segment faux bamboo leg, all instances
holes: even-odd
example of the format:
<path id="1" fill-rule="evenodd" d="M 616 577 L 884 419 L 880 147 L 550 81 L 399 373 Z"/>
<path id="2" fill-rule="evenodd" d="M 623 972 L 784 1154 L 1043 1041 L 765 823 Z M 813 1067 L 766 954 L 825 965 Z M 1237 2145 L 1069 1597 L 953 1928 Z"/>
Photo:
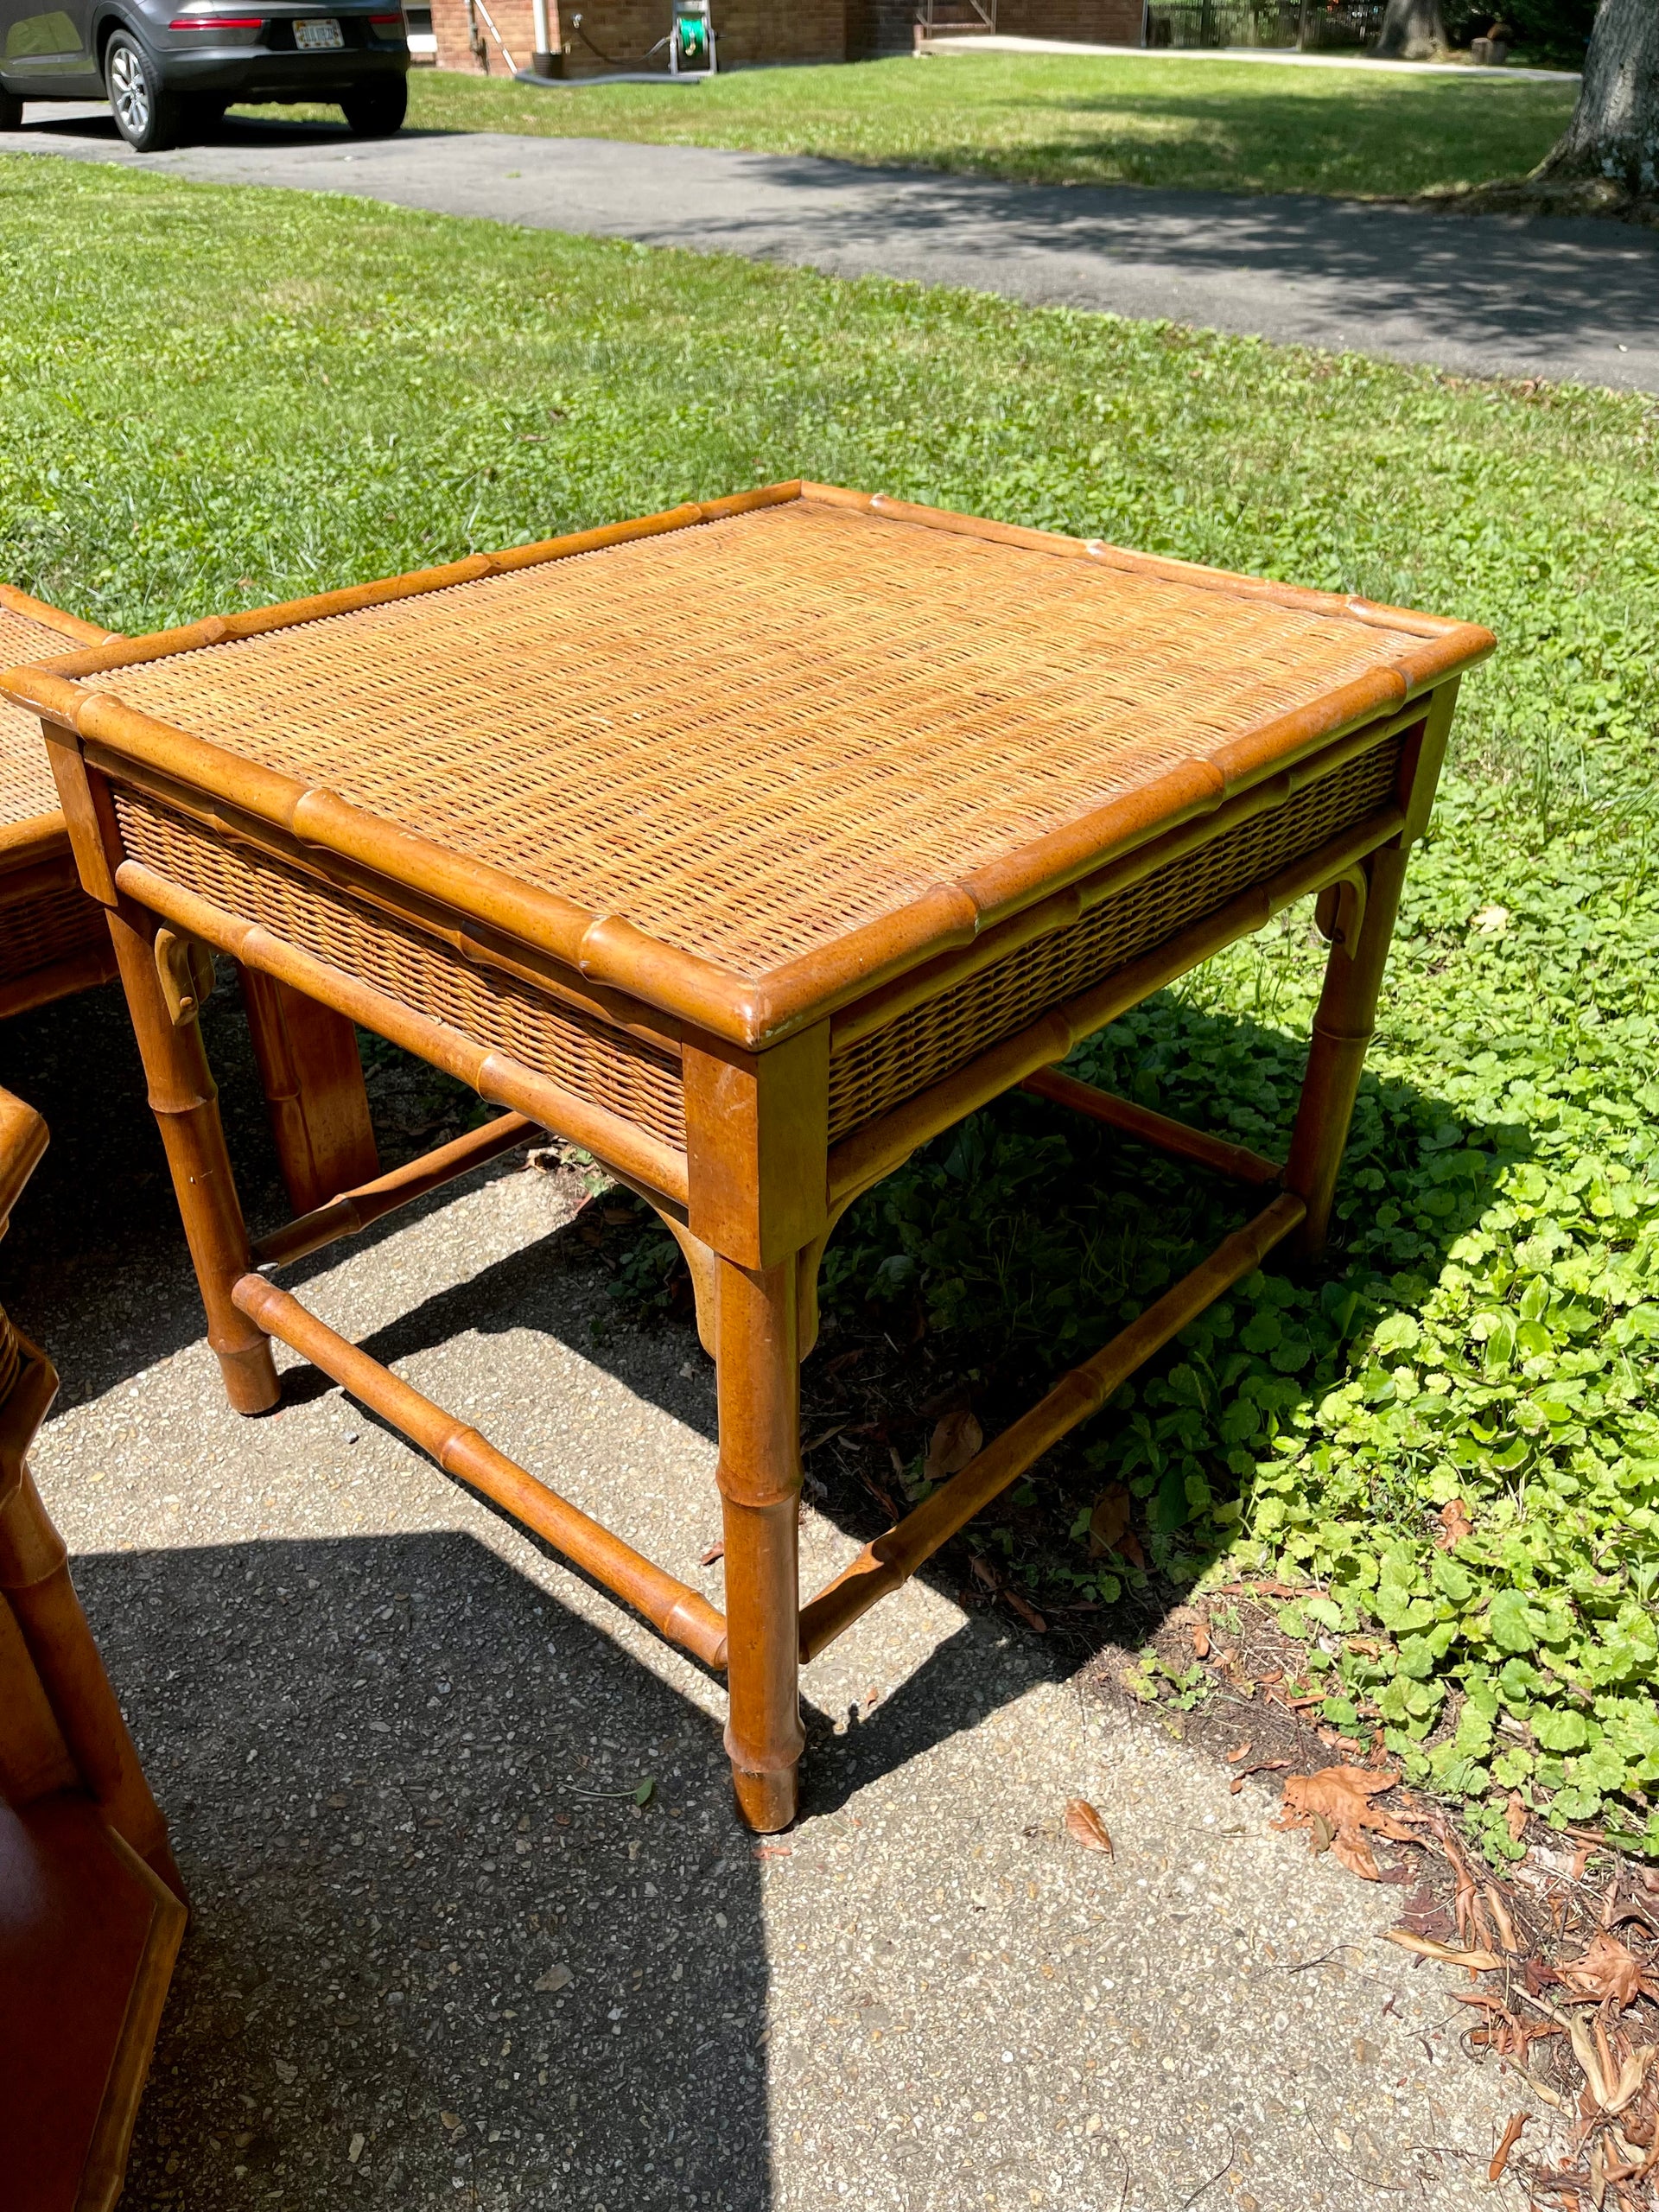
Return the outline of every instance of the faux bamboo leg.
<path id="1" fill-rule="evenodd" d="M 152 925 L 141 909 L 124 906 L 108 914 L 112 940 L 147 1080 L 149 1103 L 157 1118 L 207 1319 L 208 1339 L 219 1362 L 233 1408 L 247 1415 L 269 1410 L 278 1402 L 279 1387 L 268 1337 L 234 1306 L 232 1287 L 251 1268 L 249 1242 L 224 1140 L 214 1086 L 194 1018 L 175 1024 L 163 995 L 152 948 Z"/>
<path id="2" fill-rule="evenodd" d="M 26 1465 L 0 1510 L 0 1586 L 22 1631 L 35 1669 L 76 1766 L 111 1825 L 181 1900 L 185 1893 L 161 1814 L 153 1797 L 71 1579 L 65 1545 L 48 1516 Z"/>
<path id="3" fill-rule="evenodd" d="M 723 1503 L 729 1705 L 726 1738 L 740 1809 L 751 1827 L 762 1834 L 782 1830 L 796 1815 L 798 1762 L 804 1743 L 798 1700 L 798 1494 L 801 1479 L 798 1428 L 798 1265 L 793 1256 L 773 1268 L 752 1273 L 721 1258 L 718 1307 L 719 1479 Z"/>
<path id="4" fill-rule="evenodd" d="M 1366 866 L 1368 888 L 1363 918 L 1352 947 L 1338 940 L 1331 948 L 1284 1178 L 1286 1188 L 1303 1199 L 1307 1210 L 1304 1222 L 1287 1249 L 1289 1258 L 1305 1264 L 1318 1260 L 1325 1248 L 1336 1181 L 1347 1141 L 1363 1065 L 1373 1032 L 1378 996 L 1396 918 L 1407 861 L 1404 842 L 1374 852 Z"/>
<path id="5" fill-rule="evenodd" d="M 240 970 L 244 999 L 285 1187 L 296 1213 L 309 1212 L 340 1192 L 373 1180 L 379 1173 L 378 1157 L 369 1113 L 354 1027 L 348 1019 L 273 978 L 245 967 Z"/>

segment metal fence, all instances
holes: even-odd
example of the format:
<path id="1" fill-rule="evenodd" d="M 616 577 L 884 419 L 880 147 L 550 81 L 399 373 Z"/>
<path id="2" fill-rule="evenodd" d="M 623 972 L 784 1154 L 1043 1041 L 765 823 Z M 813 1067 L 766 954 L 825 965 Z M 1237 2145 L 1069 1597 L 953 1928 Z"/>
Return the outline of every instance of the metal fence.
<path id="1" fill-rule="evenodd" d="M 1250 47 L 1312 51 L 1361 51 L 1375 44 L 1384 10 L 1384 0 L 1147 0 L 1144 42 L 1150 47 L 1169 48 Z"/>

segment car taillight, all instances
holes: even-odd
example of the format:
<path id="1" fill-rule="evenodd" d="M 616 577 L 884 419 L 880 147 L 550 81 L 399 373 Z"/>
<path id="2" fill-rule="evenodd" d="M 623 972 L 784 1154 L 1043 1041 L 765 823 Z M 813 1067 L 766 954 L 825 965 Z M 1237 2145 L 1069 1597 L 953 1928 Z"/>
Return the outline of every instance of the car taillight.
<path id="1" fill-rule="evenodd" d="M 185 16 L 171 20 L 168 28 L 174 30 L 204 28 L 238 29 L 261 29 L 265 19 L 262 17 L 213 14 Z"/>

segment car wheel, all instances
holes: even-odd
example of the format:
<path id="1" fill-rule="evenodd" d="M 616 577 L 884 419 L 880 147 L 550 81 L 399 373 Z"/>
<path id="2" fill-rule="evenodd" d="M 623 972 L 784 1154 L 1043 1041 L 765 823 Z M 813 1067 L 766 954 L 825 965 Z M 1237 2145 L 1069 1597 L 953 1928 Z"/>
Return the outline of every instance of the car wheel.
<path id="1" fill-rule="evenodd" d="M 348 127 L 353 135 L 362 137 L 382 137 L 396 134 L 406 118 L 408 100 L 407 84 L 402 76 L 373 81 L 356 88 L 340 102 Z"/>
<path id="2" fill-rule="evenodd" d="M 105 61 L 105 83 L 116 124 L 123 137 L 136 150 L 145 152 L 165 149 L 177 143 L 182 118 L 178 99 L 162 90 L 155 62 L 128 33 L 118 31 L 109 41 Z"/>
<path id="3" fill-rule="evenodd" d="M 22 98 L 0 89 L 0 130 L 13 131 L 22 129 L 23 103 Z"/>

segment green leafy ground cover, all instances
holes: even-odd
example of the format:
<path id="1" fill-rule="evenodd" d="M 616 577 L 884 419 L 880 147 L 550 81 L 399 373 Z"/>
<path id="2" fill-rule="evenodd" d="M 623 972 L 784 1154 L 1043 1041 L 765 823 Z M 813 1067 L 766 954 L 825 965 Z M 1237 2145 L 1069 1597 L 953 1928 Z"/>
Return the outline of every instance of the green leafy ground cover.
<path id="1" fill-rule="evenodd" d="M 1473 75 L 1468 78 L 1187 61 L 1002 54 L 894 60 L 850 66 L 741 72 L 696 86 L 576 82 L 544 90 L 456 73 L 422 71 L 411 75 L 410 126 L 590 137 L 802 154 L 1055 183 L 1123 183 L 1179 188 L 1393 197 L 1518 176 L 1536 165 L 1564 126 L 1573 105 L 1573 85 Z"/>
<path id="2" fill-rule="evenodd" d="M 374 207 L 21 159 L 0 167 L 0 573 L 130 631 L 801 473 L 1490 621 L 1503 648 L 1468 687 L 1454 764 L 1428 842 L 1417 857 L 1340 1201 L 1341 1246 L 1323 1281 L 1252 1277 L 1020 1496 L 1027 1522 L 988 1531 L 1015 1573 L 1104 1599 L 1262 1568 L 1285 1582 L 1338 1726 L 1380 1719 L 1411 1773 L 1462 1797 L 1500 1852 L 1499 1796 L 1517 1787 L 1560 1821 L 1604 1821 L 1659 1849 L 1656 1585 L 1659 1581 L 1659 1170 L 1654 1160 L 1659 912 L 1651 863 L 1659 745 L 1659 410 L 1638 397 L 1473 385 L 1426 372 L 957 295 L 464 224 Z M 931 1355 L 982 1385 L 985 1407 L 1095 1344 L 1227 1225 L 1230 1199 L 1015 1097 L 928 1150 L 849 1217 L 831 1252 L 827 1294 L 843 1320 L 924 1313 Z M 1082 1071 L 1264 1147 L 1283 1141 L 1320 956 L 1301 909 L 1084 1048 Z M 1090 1499 L 1125 1483 L 1147 1565 L 1088 1545 Z M 1457 1499 L 1470 1529 L 1452 1544 L 1443 1510 Z"/>

